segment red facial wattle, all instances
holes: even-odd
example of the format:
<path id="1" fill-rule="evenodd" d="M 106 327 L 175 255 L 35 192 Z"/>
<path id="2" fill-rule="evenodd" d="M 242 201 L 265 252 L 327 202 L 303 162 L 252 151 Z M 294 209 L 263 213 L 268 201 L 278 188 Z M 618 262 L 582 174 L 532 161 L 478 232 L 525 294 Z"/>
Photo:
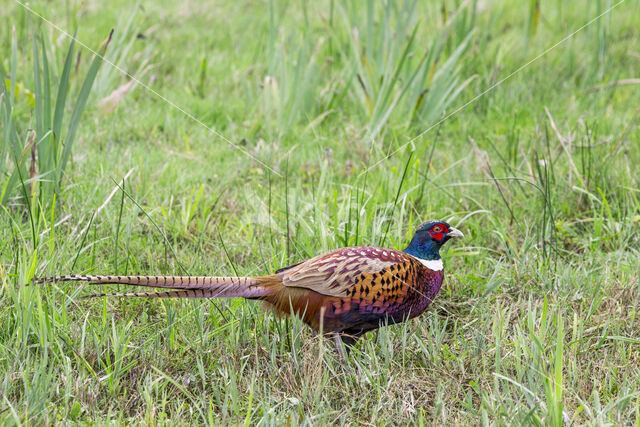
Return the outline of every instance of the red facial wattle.
<path id="1" fill-rule="evenodd" d="M 441 241 L 444 237 L 444 235 L 448 232 L 448 228 L 438 225 L 437 225 L 432 228 L 429 232 L 433 238 L 434 239 L 438 241 Z"/>
<path id="2" fill-rule="evenodd" d="M 431 236 L 436 240 L 442 240 L 444 234 L 442 231 L 437 233 L 431 232 L 430 231 Z"/>

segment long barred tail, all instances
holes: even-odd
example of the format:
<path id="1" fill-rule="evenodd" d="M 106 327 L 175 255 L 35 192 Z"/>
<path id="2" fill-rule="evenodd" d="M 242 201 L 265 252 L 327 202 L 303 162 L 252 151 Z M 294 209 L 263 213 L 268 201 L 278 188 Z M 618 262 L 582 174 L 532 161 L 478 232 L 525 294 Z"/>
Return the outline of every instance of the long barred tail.
<path id="1" fill-rule="evenodd" d="M 163 299 L 170 298 L 180 298 L 184 299 L 193 298 L 220 298 L 224 296 L 219 295 L 219 291 L 204 290 L 198 289 L 191 290 L 180 290 L 161 292 L 138 292 L 116 293 L 103 293 L 93 294 L 82 297 L 82 298 L 111 297 L 138 297 L 154 299 L 159 298 Z"/>
<path id="2" fill-rule="evenodd" d="M 36 278 L 32 279 L 34 284 L 74 281 L 80 281 L 92 284 L 123 284 L 147 287 L 173 289 L 173 291 L 165 292 L 104 293 L 87 296 L 91 297 L 110 296 L 123 297 L 172 298 L 227 298 L 232 297 L 259 298 L 269 295 L 273 290 L 273 286 L 280 280 L 274 276 L 254 277 L 220 277 L 198 276 L 109 276 L 87 275 L 67 275 L 63 276 Z"/>

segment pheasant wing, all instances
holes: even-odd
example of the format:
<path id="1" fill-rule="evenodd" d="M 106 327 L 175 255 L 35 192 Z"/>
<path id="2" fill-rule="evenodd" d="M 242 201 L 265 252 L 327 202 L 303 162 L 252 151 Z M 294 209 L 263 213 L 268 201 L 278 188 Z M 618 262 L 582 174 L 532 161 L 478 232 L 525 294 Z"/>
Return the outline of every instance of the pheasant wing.
<path id="1" fill-rule="evenodd" d="M 370 247 L 352 247 L 330 252 L 281 270 L 277 274 L 282 280 L 284 286 L 310 289 L 324 295 L 340 297 L 349 295 L 350 290 L 357 282 L 358 276 L 368 276 L 374 273 L 380 273 L 391 267 L 414 262 L 413 258 L 401 251 Z"/>

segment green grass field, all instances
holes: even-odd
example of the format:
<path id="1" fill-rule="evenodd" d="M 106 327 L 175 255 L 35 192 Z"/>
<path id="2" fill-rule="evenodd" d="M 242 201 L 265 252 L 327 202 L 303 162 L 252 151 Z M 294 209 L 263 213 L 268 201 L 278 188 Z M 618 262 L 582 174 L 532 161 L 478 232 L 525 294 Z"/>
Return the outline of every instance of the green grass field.
<path id="1" fill-rule="evenodd" d="M 425 2 L 273 1 L 163 2 L 29 1 L 29 11 L 17 0 L 7 0 L 0 10 L 0 65 L 4 80 L 0 101 L 0 416 L 1 424 L 307 424 L 423 425 L 430 424 L 640 425 L 640 80 L 640 5 L 633 0 L 429 1 Z M 256 303 L 239 300 L 160 301 L 80 298 L 103 289 L 79 284 L 24 286 L 32 277 L 72 273 L 228 275 L 260 275 L 339 246 L 374 245 L 403 249 L 420 221 L 440 217 L 463 231 L 467 237 L 444 248 L 446 279 L 437 299 L 419 319 L 369 333 L 342 364 L 329 341 L 313 334 L 298 319 L 278 319 Z M 114 28 L 104 63 L 93 55 Z M 67 59 L 71 38 L 77 27 L 77 42 Z"/>

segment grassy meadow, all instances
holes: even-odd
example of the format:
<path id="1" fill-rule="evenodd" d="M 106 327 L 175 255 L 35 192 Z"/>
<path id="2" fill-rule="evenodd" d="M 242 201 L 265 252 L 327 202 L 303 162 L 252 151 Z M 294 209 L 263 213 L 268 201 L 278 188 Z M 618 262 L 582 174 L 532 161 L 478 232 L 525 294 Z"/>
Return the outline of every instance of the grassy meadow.
<path id="1" fill-rule="evenodd" d="M 376 2 L 316 1 L 80 1 L 7 0 L 0 9 L 0 344 L 0 424 L 9 425 L 73 424 L 420 425 L 432 424 L 640 425 L 640 32 L 640 4 L 631 0 L 538 0 L 524 1 L 459 0 Z M 103 289 L 75 283 L 24 287 L 33 277 L 75 273 L 209 275 L 260 275 L 334 248 L 361 244 L 403 249 L 420 221 L 442 218 L 463 231 L 466 238 L 444 246 L 445 284 L 431 307 L 418 319 L 369 333 L 342 364 L 329 341 L 313 334 L 296 318 L 276 318 L 258 303 L 236 300 L 81 299 Z"/>

